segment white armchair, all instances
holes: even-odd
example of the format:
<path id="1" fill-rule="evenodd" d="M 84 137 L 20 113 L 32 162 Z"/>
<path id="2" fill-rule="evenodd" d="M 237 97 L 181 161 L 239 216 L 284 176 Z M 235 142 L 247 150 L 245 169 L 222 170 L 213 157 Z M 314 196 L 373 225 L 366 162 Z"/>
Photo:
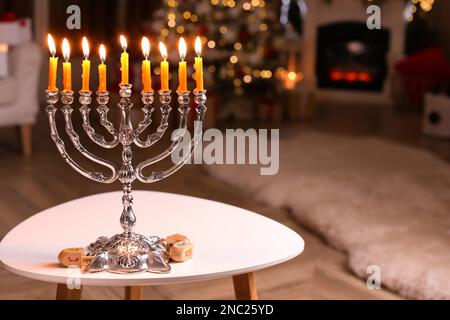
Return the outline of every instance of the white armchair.
<path id="1" fill-rule="evenodd" d="M 39 76 L 41 61 L 41 52 L 38 46 L 34 42 L 29 42 L 12 47 L 9 53 L 10 70 L 10 74 L 8 78 L 0 78 L 0 126 L 19 126 L 20 130 L 23 154 L 28 157 L 31 154 L 32 126 L 35 122 L 39 108 L 38 91 Z"/>

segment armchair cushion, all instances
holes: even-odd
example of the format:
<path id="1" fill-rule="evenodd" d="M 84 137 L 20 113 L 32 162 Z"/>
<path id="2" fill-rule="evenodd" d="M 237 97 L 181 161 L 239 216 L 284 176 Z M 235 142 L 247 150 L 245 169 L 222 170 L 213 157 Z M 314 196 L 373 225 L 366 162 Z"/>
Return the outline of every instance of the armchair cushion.
<path id="1" fill-rule="evenodd" d="M 0 78 L 0 108 L 5 104 L 9 104 L 14 102 L 16 100 L 17 96 L 17 91 L 15 78 L 11 77 L 6 77 L 8 78 Z"/>

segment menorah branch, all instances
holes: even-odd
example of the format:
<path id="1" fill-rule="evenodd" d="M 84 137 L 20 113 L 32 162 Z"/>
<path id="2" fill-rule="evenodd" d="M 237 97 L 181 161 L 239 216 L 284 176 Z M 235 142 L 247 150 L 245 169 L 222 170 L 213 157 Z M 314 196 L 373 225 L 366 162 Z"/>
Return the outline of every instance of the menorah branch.
<path id="1" fill-rule="evenodd" d="M 162 138 L 168 127 L 168 120 L 172 109 L 170 105 L 171 101 L 171 91 L 167 90 L 159 91 L 161 107 L 160 106 L 161 114 L 161 118 L 159 126 L 153 134 L 147 136 L 147 139 L 144 141 L 139 138 L 139 134 L 143 132 L 151 123 L 148 118 L 151 114 L 153 112 L 153 108 L 149 109 L 149 107 L 150 96 L 153 103 L 153 93 L 142 93 L 142 100 L 144 104 L 143 110 L 144 114 L 144 120 L 140 123 L 136 132 L 134 142 L 138 147 L 145 148 L 149 147 L 155 144 Z"/>
<path id="2" fill-rule="evenodd" d="M 173 138 L 173 141 L 169 148 L 158 155 L 142 162 L 136 166 L 136 175 L 139 180 L 144 183 L 153 183 L 161 180 L 171 175 L 180 169 L 191 157 L 202 136 L 202 123 L 207 109 L 205 105 L 206 101 L 206 91 L 202 91 L 198 92 L 194 92 L 194 100 L 197 106 L 196 109 L 197 114 L 196 123 L 194 130 L 194 136 L 190 142 L 190 152 L 183 156 L 183 160 L 175 164 L 167 170 L 161 171 L 154 171 L 147 177 L 143 172 L 146 168 L 170 156 L 178 147 L 182 141 L 187 129 L 187 123 L 189 111 L 189 92 L 179 93 L 178 100 L 179 106 L 178 110 L 180 114 L 179 123 L 179 128 Z"/>
<path id="3" fill-rule="evenodd" d="M 105 178 L 102 173 L 96 172 L 92 172 L 83 168 L 77 163 L 73 160 L 67 152 L 65 146 L 64 141 L 60 138 L 56 124 L 56 114 L 57 110 L 55 106 L 59 100 L 58 95 L 58 91 L 50 91 L 46 90 L 46 100 L 47 104 L 46 111 L 49 121 L 50 135 L 56 146 L 58 151 L 63 159 L 77 172 L 83 176 L 94 181 L 103 183 L 107 183 Z"/>
<path id="4" fill-rule="evenodd" d="M 97 101 L 98 105 L 97 111 L 100 117 L 100 123 L 112 134 L 113 138 L 111 141 L 107 141 L 105 137 L 97 133 L 90 123 L 90 114 L 91 108 L 89 107 L 92 101 L 91 96 L 92 92 L 88 91 L 80 91 L 80 96 L 79 100 L 81 105 L 80 110 L 83 122 L 83 128 L 91 140 L 102 147 L 109 149 L 116 147 L 120 143 L 119 138 L 119 134 L 114 128 L 113 124 L 108 120 L 108 114 L 109 108 L 106 106 L 109 101 L 109 93 L 105 91 L 106 92 L 97 92 Z"/>

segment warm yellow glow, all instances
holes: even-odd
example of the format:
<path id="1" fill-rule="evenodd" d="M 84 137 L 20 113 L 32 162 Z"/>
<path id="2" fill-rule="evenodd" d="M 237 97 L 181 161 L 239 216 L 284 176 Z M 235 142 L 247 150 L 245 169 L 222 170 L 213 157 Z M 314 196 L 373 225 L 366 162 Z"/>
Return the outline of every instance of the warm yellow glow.
<path id="1" fill-rule="evenodd" d="M 238 57 L 236 55 L 232 55 L 230 58 L 230 62 L 234 64 L 238 62 Z"/>
<path id="2" fill-rule="evenodd" d="M 169 35 L 169 30 L 165 28 L 161 30 L 161 35 L 165 37 Z"/>
<path id="3" fill-rule="evenodd" d="M 197 36 L 195 42 L 195 51 L 198 57 L 199 55 L 200 57 L 202 50 L 202 45 L 201 40 L 199 36 Z"/>
<path id="4" fill-rule="evenodd" d="M 162 56 L 164 60 L 166 60 L 168 55 L 167 52 L 166 46 L 163 44 L 165 43 L 159 42 L 159 48 L 161 55 Z"/>
<path id="5" fill-rule="evenodd" d="M 179 40 L 179 45 L 178 43 L 179 51 L 179 52 L 181 60 L 184 60 L 186 56 L 187 48 L 187 46 L 184 38 L 182 36 Z"/>
<path id="6" fill-rule="evenodd" d="M 86 37 L 83 37 L 82 40 L 82 46 L 83 54 L 86 60 L 87 58 L 88 60 L 90 50 L 89 49 L 89 45 L 88 41 Z"/>
<path id="7" fill-rule="evenodd" d="M 219 29 L 219 30 L 221 34 L 225 34 L 228 30 L 229 29 L 225 26 L 221 26 Z"/>
<path id="8" fill-rule="evenodd" d="M 249 2 L 245 2 L 243 5 L 243 9 L 248 11 L 249 10 L 251 9 L 251 4 Z"/>
<path id="9" fill-rule="evenodd" d="M 126 51 L 127 49 L 127 42 L 126 38 L 122 35 L 120 35 L 120 43 L 123 50 Z"/>
<path id="10" fill-rule="evenodd" d="M 252 0 L 251 3 L 254 7 L 256 7 L 260 5 L 260 1 L 258 0 Z"/>
<path id="11" fill-rule="evenodd" d="M 211 4 L 213 5 L 217 5 L 219 2 L 219 0 L 211 0 Z"/>
<path id="12" fill-rule="evenodd" d="M 62 48 L 63 56 L 66 61 L 68 61 L 70 57 L 70 46 L 68 40 L 65 38 L 64 37 L 62 44 Z"/>
<path id="13" fill-rule="evenodd" d="M 177 5 L 177 4 L 176 0 L 168 0 L 168 5 L 171 7 L 176 7 Z"/>
<path id="14" fill-rule="evenodd" d="M 186 19 L 190 19 L 191 17 L 191 12 L 189 11 L 185 11 L 183 14 L 183 18 Z"/>
<path id="15" fill-rule="evenodd" d="M 246 83 L 250 83 L 252 81 L 252 77 L 250 75 L 246 75 L 243 77 L 243 81 Z"/>
<path id="16" fill-rule="evenodd" d="M 260 74 L 261 77 L 267 79 L 272 77 L 272 72 L 269 70 L 262 70 Z"/>
<path id="17" fill-rule="evenodd" d="M 240 42 L 236 42 L 234 45 L 234 49 L 238 51 L 242 49 L 242 44 Z"/>
<path id="18" fill-rule="evenodd" d="M 169 20 L 168 22 L 168 26 L 171 28 L 175 27 L 176 25 L 176 21 L 174 20 Z"/>
<path id="19" fill-rule="evenodd" d="M 198 20 L 198 16 L 194 14 L 191 16 L 191 21 L 193 22 L 197 22 Z"/>
<path id="20" fill-rule="evenodd" d="M 232 77 L 234 77 L 235 73 L 236 72 L 232 69 L 228 69 L 226 73 L 227 73 L 227 76 Z"/>
<path id="21" fill-rule="evenodd" d="M 240 87 L 242 82 L 241 81 L 240 79 L 234 79 L 233 84 L 235 85 L 233 86 Z"/>
<path id="22" fill-rule="evenodd" d="M 232 0 L 228 2 L 228 6 L 231 8 L 235 7 L 236 3 L 234 0 Z"/>
<path id="23" fill-rule="evenodd" d="M 160 71 L 160 67 L 156 67 L 154 68 L 154 72 L 156 75 L 160 75 L 161 69 Z"/>
<path id="24" fill-rule="evenodd" d="M 171 20 L 175 20 L 176 16 L 174 13 L 169 13 L 168 15 L 168 19 Z"/>
<path id="25" fill-rule="evenodd" d="M 55 43 L 52 36 L 49 34 L 48 33 L 47 39 L 49 50 L 51 55 L 54 57 L 56 53 L 56 48 Z"/>
<path id="26" fill-rule="evenodd" d="M 289 80 L 293 81 L 294 80 L 298 77 L 297 76 L 296 72 L 290 71 L 292 72 L 289 72 L 287 76 Z"/>
<path id="27" fill-rule="evenodd" d="M 260 23 L 259 29 L 262 31 L 267 31 L 268 27 L 267 24 L 263 23 L 261 25 Z"/>
<path id="28" fill-rule="evenodd" d="M 102 43 L 99 48 L 99 55 L 102 63 L 104 63 L 106 59 L 106 49 L 104 45 Z"/>
<path id="29" fill-rule="evenodd" d="M 212 48 L 211 49 L 215 48 L 216 44 L 215 41 L 211 40 L 207 43 L 208 48 Z"/>
<path id="30" fill-rule="evenodd" d="M 178 26 L 176 29 L 176 30 L 179 34 L 183 34 L 185 30 L 183 26 Z"/>
<path id="31" fill-rule="evenodd" d="M 150 42 L 148 38 L 144 36 L 143 38 L 142 36 L 141 45 L 143 54 L 146 60 L 148 57 L 150 53 Z"/>

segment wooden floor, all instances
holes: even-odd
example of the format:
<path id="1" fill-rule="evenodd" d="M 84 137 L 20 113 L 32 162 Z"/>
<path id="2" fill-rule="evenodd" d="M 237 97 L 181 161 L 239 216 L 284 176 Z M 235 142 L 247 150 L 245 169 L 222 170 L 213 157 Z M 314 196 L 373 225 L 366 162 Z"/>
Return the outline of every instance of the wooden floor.
<path id="1" fill-rule="evenodd" d="M 258 212 L 289 226 L 301 234 L 307 244 L 303 254 L 289 262 L 255 273 L 260 299 L 398 299 L 398 296 L 386 290 L 369 290 L 364 281 L 355 277 L 347 268 L 345 254 L 331 248 L 317 236 L 295 223 L 286 210 L 268 207 L 251 199 L 240 192 L 208 176 L 200 166 L 189 165 L 174 176 L 157 184 L 151 185 L 136 184 L 135 189 L 157 190 L 176 193 L 181 193 L 225 202 Z M 12 128 L 1 128 L 0 133 L 0 211 L 0 237 L 4 236 L 10 229 L 28 217 L 41 210 L 75 198 L 92 194 L 119 189 L 118 185 L 98 185 L 83 178 L 70 169 L 59 156 L 50 141 L 44 117 L 40 116 L 34 137 L 34 155 L 29 159 L 24 159 L 19 153 L 18 139 Z M 379 125 L 380 118 L 375 111 L 357 111 L 359 119 L 363 119 L 362 123 L 348 119 L 340 111 L 336 111 L 343 119 L 334 122 L 327 111 L 322 110 L 317 120 L 306 123 L 323 131 L 345 131 L 350 129 L 346 124 L 354 122 L 352 134 L 374 133 L 396 141 L 406 139 L 405 143 L 423 145 L 417 129 L 420 118 L 416 115 L 409 115 L 400 119 L 407 119 L 400 123 L 391 118 L 387 119 L 394 124 L 390 129 Z M 233 286 L 231 278 L 190 284 L 166 286 L 146 287 L 144 294 L 144 299 L 224 299 L 233 298 Z M 53 299 L 55 295 L 56 285 L 27 279 L 13 274 L 0 267 L 0 299 Z M 123 297 L 124 289 L 115 287 L 86 287 L 83 293 L 83 299 L 119 299 Z M 450 159 L 449 146 L 448 142 L 438 142 L 429 147 L 446 159 Z M 388 133 L 383 135 L 375 128 L 385 128 Z M 118 199 L 117 219 L 120 215 L 120 204 Z M 400 133 L 391 133 L 397 129 Z"/>

